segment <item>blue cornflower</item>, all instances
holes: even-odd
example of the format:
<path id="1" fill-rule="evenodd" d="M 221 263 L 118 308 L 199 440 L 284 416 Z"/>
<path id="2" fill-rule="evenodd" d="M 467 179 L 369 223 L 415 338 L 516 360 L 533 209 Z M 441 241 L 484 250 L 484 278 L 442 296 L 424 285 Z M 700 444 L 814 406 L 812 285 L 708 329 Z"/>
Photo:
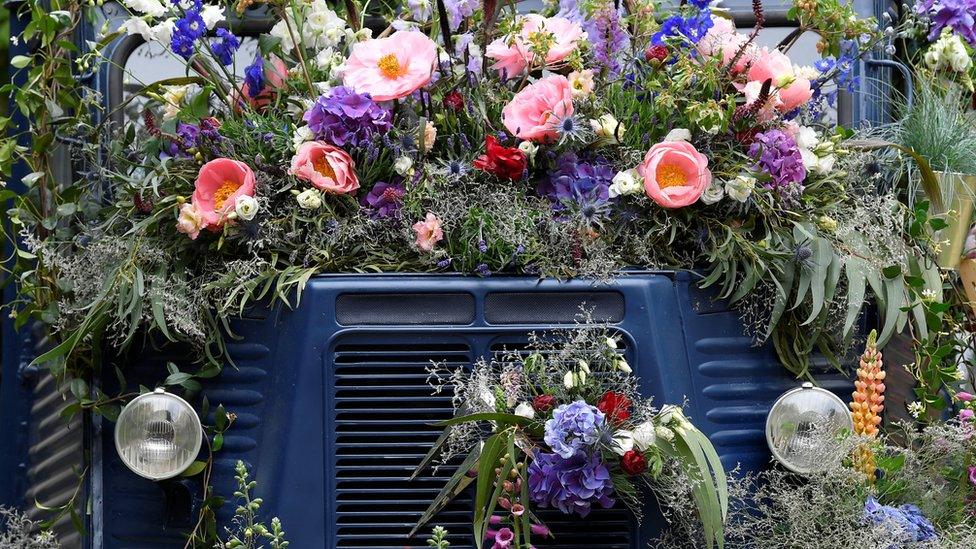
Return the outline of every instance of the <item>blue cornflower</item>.
<path id="1" fill-rule="evenodd" d="M 247 93 L 250 98 L 256 98 L 261 92 L 264 87 L 265 83 L 263 60 L 259 52 L 257 53 L 253 62 L 244 69 L 244 81 L 247 86 Z"/>
<path id="2" fill-rule="evenodd" d="M 214 55 L 223 65 L 227 66 L 233 64 L 234 60 L 234 54 L 240 46 L 240 40 L 231 32 L 224 28 L 217 28 L 216 33 L 217 39 L 211 42 L 211 49 Z"/>

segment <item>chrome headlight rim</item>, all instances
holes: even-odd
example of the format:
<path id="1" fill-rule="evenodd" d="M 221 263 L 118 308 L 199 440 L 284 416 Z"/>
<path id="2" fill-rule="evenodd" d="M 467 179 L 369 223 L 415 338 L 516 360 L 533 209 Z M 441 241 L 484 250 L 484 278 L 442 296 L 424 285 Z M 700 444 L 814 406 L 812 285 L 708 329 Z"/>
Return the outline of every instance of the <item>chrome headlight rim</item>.
<path id="1" fill-rule="evenodd" d="M 159 387 L 152 391 L 137 396 L 124 406 L 118 415 L 113 433 L 114 444 L 117 454 L 122 462 L 130 471 L 143 478 L 154 481 L 160 481 L 177 477 L 191 465 L 198 455 L 202 447 L 203 429 L 201 420 L 195 409 L 183 398 L 175 394 L 168 392 L 163 388 Z M 154 475 L 141 470 L 127 459 L 118 434 L 119 427 L 139 402 L 158 397 L 168 398 L 182 407 L 190 414 L 193 419 L 190 426 L 193 432 L 190 438 L 192 444 L 189 450 L 188 457 L 179 467 L 165 474 Z"/>
<path id="2" fill-rule="evenodd" d="M 802 475 L 808 475 L 816 472 L 820 469 L 805 469 L 796 465 L 780 452 L 774 443 L 772 434 L 774 413 L 783 402 L 798 393 L 809 392 L 833 402 L 838 408 L 847 413 L 841 415 L 844 424 L 841 430 L 846 429 L 852 433 L 854 428 L 853 419 L 846 403 L 838 396 L 829 390 L 815 386 L 810 382 L 804 382 L 800 386 L 786 391 L 776 399 L 767 413 L 765 425 L 765 436 L 768 447 L 777 463 L 778 463 L 791 472 Z"/>

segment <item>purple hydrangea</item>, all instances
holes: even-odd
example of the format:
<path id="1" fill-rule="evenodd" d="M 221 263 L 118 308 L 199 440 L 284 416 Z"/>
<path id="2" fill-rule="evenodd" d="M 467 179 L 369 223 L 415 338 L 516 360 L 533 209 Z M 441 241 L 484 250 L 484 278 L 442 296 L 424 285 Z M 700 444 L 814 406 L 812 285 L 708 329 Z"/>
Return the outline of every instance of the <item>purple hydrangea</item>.
<path id="1" fill-rule="evenodd" d="M 357 93 L 350 88 L 340 86 L 332 89 L 326 94 L 319 97 L 303 117 L 318 139 L 326 141 L 336 146 L 342 147 L 347 145 L 355 147 L 368 145 L 376 135 L 385 134 L 391 127 L 392 116 L 390 111 L 379 105 L 367 94 Z"/>
<path id="2" fill-rule="evenodd" d="M 380 218 L 388 218 L 396 215 L 400 209 L 405 191 L 403 184 L 399 183 L 389 183 L 381 181 L 375 184 L 371 190 L 363 198 L 363 204 L 371 208 L 375 217 Z"/>
<path id="3" fill-rule="evenodd" d="M 749 150 L 749 154 L 756 162 L 756 169 L 769 175 L 772 179 L 772 183 L 765 185 L 769 188 L 787 187 L 793 184 L 801 185 L 806 176 L 806 170 L 803 164 L 802 156 L 794 138 L 780 130 L 773 129 L 757 134 Z"/>
<path id="4" fill-rule="evenodd" d="M 574 153 L 563 153 L 556 161 L 555 169 L 540 184 L 538 190 L 540 195 L 548 197 L 558 208 L 567 203 L 581 204 L 593 200 L 604 202 L 609 201 L 609 187 L 615 174 L 614 169 L 599 159 L 592 162 L 581 162 Z"/>
<path id="5" fill-rule="evenodd" d="M 592 446 L 601 438 L 601 430 L 605 422 L 605 414 L 582 400 L 558 406 L 553 413 L 553 417 L 546 422 L 544 440 L 556 454 L 563 458 L 571 458 L 582 450 Z"/>
<path id="6" fill-rule="evenodd" d="M 936 41 L 946 27 L 950 28 L 972 46 L 976 46 L 976 0 L 924 0 L 917 5 L 917 13 L 930 15 L 931 25 L 928 41 Z"/>
<path id="7" fill-rule="evenodd" d="M 582 453 L 565 460 L 560 455 L 541 452 L 536 453 L 528 471 L 529 494 L 532 501 L 542 507 L 555 507 L 565 514 L 575 513 L 582 517 L 586 517 L 595 503 L 605 508 L 614 506 L 613 487 L 610 472 L 597 453 L 590 455 Z"/>
<path id="8" fill-rule="evenodd" d="M 937 540 L 937 534 L 934 527 L 930 521 L 924 517 L 917 506 L 908 504 L 897 507 L 880 504 L 873 496 L 869 496 L 865 502 L 864 511 L 864 518 L 867 522 L 880 525 L 894 526 L 897 530 L 892 532 L 892 538 L 908 542 L 919 542 Z"/>

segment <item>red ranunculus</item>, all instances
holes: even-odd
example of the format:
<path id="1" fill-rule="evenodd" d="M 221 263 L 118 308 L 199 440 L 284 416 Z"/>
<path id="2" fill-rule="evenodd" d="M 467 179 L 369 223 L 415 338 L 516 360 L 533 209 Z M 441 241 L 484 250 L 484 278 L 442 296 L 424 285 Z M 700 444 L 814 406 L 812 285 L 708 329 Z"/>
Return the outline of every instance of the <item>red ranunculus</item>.
<path id="1" fill-rule="evenodd" d="M 458 90 L 453 90 L 444 95 L 443 102 L 445 107 L 456 112 L 459 112 L 465 107 L 464 98 Z"/>
<path id="2" fill-rule="evenodd" d="M 479 157 L 472 163 L 474 167 L 492 174 L 501 179 L 516 181 L 522 178 L 527 166 L 527 159 L 525 153 L 517 148 L 503 147 L 493 135 L 486 135 L 486 154 Z"/>
<path id="3" fill-rule="evenodd" d="M 532 405 L 533 409 L 537 412 L 544 413 L 554 409 L 555 397 L 551 395 L 540 395 L 533 398 Z"/>
<path id="4" fill-rule="evenodd" d="M 601 398 L 596 407 L 604 413 L 609 421 L 614 424 L 619 424 L 631 417 L 631 402 L 629 398 L 622 393 L 618 393 L 611 391 L 607 391 Z"/>
<path id="5" fill-rule="evenodd" d="M 630 450 L 621 457 L 620 464 L 622 470 L 629 475 L 638 475 L 644 473 L 647 469 L 647 460 L 643 454 L 635 450 Z"/>

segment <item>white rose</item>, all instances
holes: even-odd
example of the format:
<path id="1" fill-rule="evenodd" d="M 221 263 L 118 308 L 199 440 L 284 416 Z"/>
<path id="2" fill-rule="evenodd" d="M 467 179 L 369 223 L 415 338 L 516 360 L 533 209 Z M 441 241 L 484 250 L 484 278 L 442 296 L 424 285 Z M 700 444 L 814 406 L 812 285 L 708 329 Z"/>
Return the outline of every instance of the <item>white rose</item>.
<path id="1" fill-rule="evenodd" d="M 815 171 L 822 174 L 827 173 L 831 171 L 836 161 L 836 156 L 832 154 L 827 155 L 818 157 L 818 162 Z"/>
<path id="2" fill-rule="evenodd" d="M 756 178 L 750 175 L 744 173 L 738 175 L 733 179 L 726 182 L 725 190 L 727 195 L 737 201 L 744 203 L 752 193 L 756 185 Z"/>
<path id="3" fill-rule="evenodd" d="M 292 143 L 294 150 L 297 150 L 303 143 L 314 140 L 314 132 L 307 126 L 303 126 L 296 128 L 292 138 Z"/>
<path id="4" fill-rule="evenodd" d="M 612 443 L 611 447 L 614 452 L 621 456 L 634 449 L 635 440 L 632 432 L 625 429 L 620 429 L 615 432 L 612 437 Z"/>
<path id="5" fill-rule="evenodd" d="M 310 188 L 303 191 L 297 195 L 296 199 L 300 207 L 305 209 L 314 210 L 320 208 L 322 205 L 322 198 L 321 193 L 318 189 Z"/>
<path id="6" fill-rule="evenodd" d="M 655 427 L 652 421 L 645 421 L 636 427 L 633 432 L 633 437 L 634 445 L 642 452 L 647 451 L 650 447 L 654 445 L 656 438 Z"/>
<path id="7" fill-rule="evenodd" d="M 402 156 L 396 160 L 394 164 L 394 170 L 400 175 L 405 177 L 413 174 L 413 161 L 410 157 Z"/>
<path id="8" fill-rule="evenodd" d="M 668 133 L 664 139 L 664 141 L 691 141 L 691 134 L 689 130 L 684 128 L 675 128 Z"/>
<path id="9" fill-rule="evenodd" d="M 597 119 L 591 119 L 590 124 L 599 141 L 604 144 L 619 144 L 626 130 L 625 126 L 616 119 L 613 115 L 608 113 L 601 116 Z"/>
<path id="10" fill-rule="evenodd" d="M 235 211 L 238 217 L 246 221 L 252 220 L 256 215 L 260 206 L 254 196 L 242 195 L 235 199 Z"/>
<path id="11" fill-rule="evenodd" d="M 700 198 L 702 202 L 708 205 L 714 204 L 720 201 L 724 198 L 725 192 L 721 182 L 713 180 L 711 184 L 705 189 Z"/>
<path id="12" fill-rule="evenodd" d="M 624 195 L 639 194 L 643 189 L 643 183 L 642 179 L 635 169 L 618 172 L 613 178 L 609 190 L 609 197 L 614 198 Z"/>
<path id="13" fill-rule="evenodd" d="M 535 415 L 535 411 L 531 404 L 527 402 L 520 403 L 515 409 L 514 412 L 515 415 L 530 419 L 533 419 Z"/>
<path id="14" fill-rule="evenodd" d="M 219 23 L 225 20 L 224 7 L 217 5 L 205 5 L 200 12 L 200 15 L 204 22 L 208 30 L 212 30 Z"/>
<path id="15" fill-rule="evenodd" d="M 819 138 L 815 129 L 807 126 L 800 126 L 797 132 L 795 140 L 799 148 L 803 148 L 812 149 L 816 147 L 819 142 Z"/>
<path id="16" fill-rule="evenodd" d="M 816 154 L 812 150 L 805 148 L 798 148 L 801 155 L 803 165 L 808 171 L 813 169 L 817 164 L 819 160 Z"/>
<path id="17" fill-rule="evenodd" d="M 518 146 L 519 150 L 521 150 L 530 160 L 534 160 L 535 157 L 538 150 L 538 146 L 534 143 L 530 141 L 522 141 Z"/>

